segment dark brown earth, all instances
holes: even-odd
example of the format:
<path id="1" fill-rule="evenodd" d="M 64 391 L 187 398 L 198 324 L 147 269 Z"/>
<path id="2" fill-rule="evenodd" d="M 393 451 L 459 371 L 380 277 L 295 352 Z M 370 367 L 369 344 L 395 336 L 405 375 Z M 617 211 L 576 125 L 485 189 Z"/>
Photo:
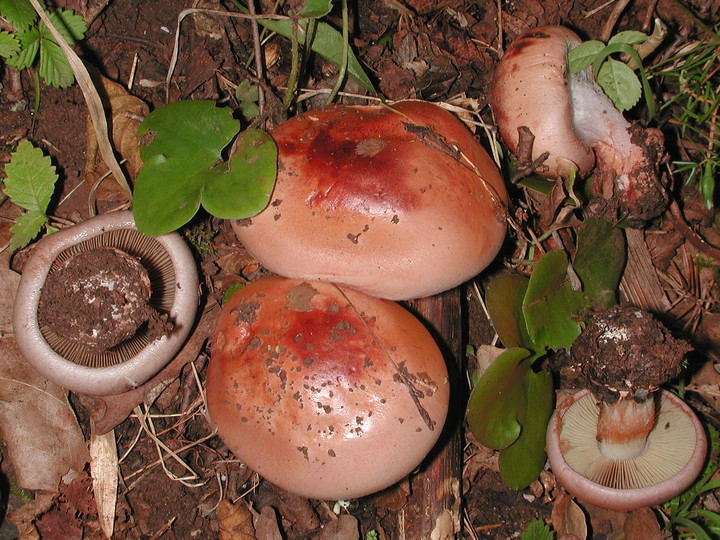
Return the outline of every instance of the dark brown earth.
<path id="1" fill-rule="evenodd" d="M 159 396 L 115 427 L 121 473 L 114 539 L 273 538 L 273 523 L 287 539 L 345 539 L 354 525 L 361 538 L 371 530 L 381 538 L 397 539 L 398 514 L 410 498 L 406 483 L 338 509 L 325 502 L 302 499 L 274 487 L 240 464 L 211 432 L 203 411 L 201 387 L 207 363 L 205 348 L 198 351 Z M 486 101 L 493 70 L 507 43 L 526 29 L 545 24 L 564 24 L 577 30 L 583 38 L 600 38 L 612 8 L 593 0 L 521 0 L 509 3 L 468 0 L 363 0 L 361 9 L 351 2 L 351 43 L 381 92 L 390 99 L 415 98 L 453 102 L 492 124 Z M 251 28 L 247 21 L 222 14 L 189 15 L 178 29 L 178 16 L 183 9 L 194 7 L 237 12 L 232 2 L 203 0 L 59 0 L 51 4 L 77 10 L 91 23 L 87 37 L 77 48 L 88 64 L 150 110 L 181 99 L 214 99 L 235 107 L 234 86 L 246 79 L 257 82 L 253 69 Z M 711 416 L 718 408 L 717 375 L 708 359 L 717 360 L 720 322 L 715 261 L 708 246 L 720 245 L 715 213 L 706 209 L 693 188 L 681 193 L 681 178 L 670 195 L 682 205 L 656 219 L 636 255 L 667 279 L 640 291 L 664 308 L 664 318 L 700 350 L 692 368 L 704 375 L 693 380 L 692 405 Z M 103 212 L 123 206 L 122 196 L 107 182 L 94 199 L 89 190 L 99 161 L 91 156 L 85 103 L 77 85 L 62 90 L 40 85 L 40 109 L 33 111 L 36 95 L 31 72 L 16 73 L 0 63 L 0 164 L 7 162 L 16 143 L 27 137 L 52 157 L 62 180 L 50 210 L 54 224 L 63 226 L 89 218 L 89 206 Z M 526 490 L 506 489 L 498 473 L 497 455 L 479 446 L 466 434 L 463 461 L 461 539 L 517 538 L 533 518 L 564 525 L 573 524 L 566 497 L 547 471 Z M 229 287 L 251 281 L 266 273 L 238 244 L 228 225 L 200 214 L 183 232 L 196 251 L 208 303 L 217 301 Z M 32 525 L 40 538 L 103 538 L 88 476 L 60 486 L 52 504 L 38 510 Z M 658 14 L 670 27 L 671 45 L 677 48 L 695 39 L 707 39 L 706 23 L 718 20 L 718 2 L 689 1 L 686 7 L 672 0 L 630 2 L 612 29 L 649 30 L 645 23 Z M 259 127 L 270 128 L 289 114 L 323 105 L 327 94 L 310 95 L 286 111 L 279 107 L 291 69 L 289 41 L 271 34 L 263 44 L 266 68 L 267 115 Z M 586 507 L 580 512 L 591 528 L 585 538 L 660 538 L 658 513 L 617 514 Z M 541 212 L 555 206 L 537 201 L 518 188 L 512 195 L 520 202 L 512 208 L 518 225 L 503 256 L 513 257 L 513 244 L 521 242 L 536 223 L 553 221 Z M 465 290 L 463 347 L 490 343 L 494 332 L 471 293 Z M 331 89 L 338 71 L 316 55 L 306 64 L 300 83 L 306 89 Z M 8 494 L 14 473 L 5 457 L 0 465 L 4 479 L 0 515 L 11 515 L 26 503 L 26 494 Z M 666 119 L 662 125 L 669 149 L 686 158 L 688 150 L 677 130 Z M 85 434 L 99 412 L 86 409 L 88 400 L 70 396 Z M 3 238 L 19 209 L 0 197 Z M 179 56 L 167 93 L 165 86 L 176 33 L 179 37 Z M 144 411 L 162 443 L 157 445 L 139 426 Z M 17 538 L 17 521 L 3 520 L 0 539 Z M 338 514 L 355 517 L 345 534 L 339 533 Z M 541 243 L 541 250 L 554 249 L 561 233 Z M 326 20 L 338 28 L 341 16 L 337 7 Z M 283 10 L 292 12 L 300 1 L 279 2 Z M 363 103 L 362 96 L 347 96 L 341 102 Z M 15 256 L 13 267 L 22 269 L 23 252 Z M 103 403 L 121 411 L 120 398 Z M 259 2 L 258 9 L 269 13 L 271 2 Z M 478 128 L 477 137 L 487 144 L 486 134 Z M 351 82 L 344 90 L 361 94 Z M 255 536 L 245 535 L 252 522 Z M 132 176 L 133 163 L 123 164 Z M 698 230 L 709 242 L 698 241 Z M 658 295 L 669 296 L 665 305 Z"/>

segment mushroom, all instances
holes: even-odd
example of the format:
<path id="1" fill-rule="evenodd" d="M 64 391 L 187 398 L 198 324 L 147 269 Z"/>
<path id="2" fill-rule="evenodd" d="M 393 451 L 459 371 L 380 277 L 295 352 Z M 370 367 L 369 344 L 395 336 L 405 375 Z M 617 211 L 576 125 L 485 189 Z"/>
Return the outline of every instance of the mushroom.
<path id="1" fill-rule="evenodd" d="M 495 72 L 490 98 L 492 111 L 503 141 L 514 154 L 521 154 L 527 150 L 520 147 L 520 127 L 528 128 L 534 137 L 531 156 L 534 162 L 547 152 L 547 158 L 536 171 L 550 177 L 568 177 L 572 168 L 584 177 L 595 167 L 592 189 L 596 196 L 595 211 L 602 214 L 619 213 L 633 224 L 640 224 L 660 214 L 667 206 L 668 197 L 659 180 L 658 168 L 663 152 L 663 138 L 660 131 L 631 125 L 617 109 L 594 80 L 591 67 L 579 73 L 568 75 L 567 52 L 582 43 L 575 33 L 561 26 L 543 26 L 525 32 L 511 43 Z"/>
<path id="2" fill-rule="evenodd" d="M 505 213 L 507 195 L 499 170 L 477 140 L 454 115 L 436 105 L 420 101 L 403 101 L 389 106 L 334 106 L 308 112 L 286 121 L 270 132 L 278 147 L 278 175 L 269 207 L 251 219 L 234 222 L 232 227 L 247 250 L 272 272 L 288 277 L 335 282 L 380 297 L 397 300 L 428 296 L 451 288 L 477 275 L 494 260 L 506 236 Z"/>
<path id="3" fill-rule="evenodd" d="M 234 294 L 223 308 L 212 341 L 206 385 L 209 418 L 228 447 L 244 464 L 271 482 L 287 490 L 309 498 L 329 500 L 347 499 L 363 496 L 388 487 L 412 472 L 435 445 L 443 428 L 449 404 L 449 382 L 443 357 L 429 332 L 412 314 L 397 304 L 330 283 L 272 276 L 253 282 Z"/>
<path id="4" fill-rule="evenodd" d="M 20 350 L 29 363 L 50 380 L 69 390 L 90 395 L 107 395 L 121 393 L 141 385 L 163 368 L 181 348 L 193 326 L 198 302 L 198 279 L 195 261 L 185 242 L 175 233 L 152 238 L 141 235 L 136 229 L 132 213 L 127 211 L 101 215 L 46 236 L 35 245 L 23 269 L 13 312 L 13 329 Z M 67 299 L 53 299 L 46 294 L 49 287 L 67 286 Z M 60 325 L 59 313 L 67 320 L 67 325 Z M 115 270 L 123 266 L 129 274 Z"/>
<path id="5" fill-rule="evenodd" d="M 608 509 L 626 511 L 663 502 L 684 491 L 695 479 L 703 467 L 707 443 L 703 427 L 692 411 L 680 398 L 665 390 L 658 390 L 659 385 L 678 375 L 683 357 L 689 348 L 686 343 L 675 338 L 651 314 L 630 306 L 617 306 L 597 315 L 573 344 L 570 355 L 590 388 L 582 391 L 560 404 L 550 421 L 547 432 L 547 449 L 550 466 L 560 484 L 580 500 Z"/>

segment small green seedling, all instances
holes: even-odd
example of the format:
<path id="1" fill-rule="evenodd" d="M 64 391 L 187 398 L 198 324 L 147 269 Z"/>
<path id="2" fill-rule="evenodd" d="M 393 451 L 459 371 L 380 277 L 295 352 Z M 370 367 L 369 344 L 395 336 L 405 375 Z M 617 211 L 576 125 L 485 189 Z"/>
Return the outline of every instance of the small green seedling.
<path id="1" fill-rule="evenodd" d="M 238 134 L 239 122 L 233 118 L 231 110 L 216 107 L 212 101 L 199 100 L 195 101 L 182 101 L 166 105 L 150 113 L 140 126 L 139 135 L 145 139 L 140 151 L 143 167 L 137 177 L 133 201 L 136 224 L 141 233 L 152 236 L 164 234 L 180 228 L 194 217 L 201 205 L 212 215 L 224 219 L 239 219 L 251 217 L 266 207 L 274 186 L 276 175 L 277 148 L 271 137 L 261 130 L 247 130 Z"/>
<path id="2" fill-rule="evenodd" d="M 73 72 L 63 52 L 44 23 L 40 21 L 36 12 L 28 0 L 0 0 L 0 15 L 13 26 L 14 32 L 0 31 L 0 55 L 8 65 L 20 70 L 32 67 L 39 58 L 39 74 L 45 83 L 51 86 L 62 88 L 71 86 L 75 81 Z M 79 14 L 75 14 L 73 10 L 57 9 L 47 13 L 53 24 L 61 33 L 66 41 L 71 45 L 84 38 L 88 26 Z"/>
<path id="3" fill-rule="evenodd" d="M 500 472 L 507 485 L 516 489 L 524 488 L 537 478 L 545 463 L 545 433 L 553 408 L 553 387 L 550 373 L 537 369 L 538 361 L 551 350 L 568 349 L 583 329 L 583 319 L 590 310 L 610 307 L 616 303 L 616 292 L 625 262 L 625 244 L 623 232 L 604 220 L 588 219 L 578 231 L 578 246 L 571 266 L 564 251 L 550 251 L 540 259 L 529 278 L 519 274 L 498 273 L 487 284 L 485 301 L 495 330 L 506 348 L 480 377 L 471 394 L 467 410 L 468 425 L 479 444 L 500 451 L 499 462 Z"/>
<path id="4" fill-rule="evenodd" d="M 48 220 L 46 213 L 53 194 L 58 176 L 52 163 L 50 157 L 46 156 L 28 140 L 24 140 L 18 146 L 11 158 L 10 162 L 5 165 L 5 172 L 7 177 L 4 181 L 4 192 L 13 203 L 25 210 L 16 220 L 10 230 L 13 234 L 9 247 L 11 252 L 24 247 L 37 237 L 45 227 L 50 233 L 56 229 L 47 226 Z"/>
<path id="5" fill-rule="evenodd" d="M 711 510 L 703 508 L 700 502 L 700 498 L 720 488 L 720 479 L 717 475 L 719 469 L 717 461 L 717 453 L 720 448 L 720 435 L 714 427 L 708 424 L 708 438 L 710 446 L 709 453 L 711 457 L 701 475 L 691 487 L 683 493 L 663 505 L 662 509 L 668 520 L 665 526 L 665 530 L 672 531 L 677 538 L 693 538 L 697 540 L 712 540 L 720 537 L 720 514 Z"/>
<path id="6" fill-rule="evenodd" d="M 642 95 L 645 99 L 649 117 L 653 117 L 655 109 L 654 97 L 648 83 L 647 77 L 642 65 L 642 61 L 637 51 L 633 46 L 647 41 L 648 36 L 642 32 L 632 31 L 625 31 L 617 34 L 608 41 L 607 45 L 599 41 L 595 40 L 584 42 L 568 52 L 568 70 L 570 74 L 578 73 L 592 66 L 595 79 L 598 84 L 612 101 L 618 110 L 625 111 L 636 105 Z M 627 54 L 635 63 L 638 67 L 639 77 L 632 68 L 622 61 L 613 58 L 613 54 Z"/>
<path id="7" fill-rule="evenodd" d="M 537 519 L 530 522 L 520 537 L 520 540 L 553 540 L 557 537 L 547 524 L 542 519 Z"/>

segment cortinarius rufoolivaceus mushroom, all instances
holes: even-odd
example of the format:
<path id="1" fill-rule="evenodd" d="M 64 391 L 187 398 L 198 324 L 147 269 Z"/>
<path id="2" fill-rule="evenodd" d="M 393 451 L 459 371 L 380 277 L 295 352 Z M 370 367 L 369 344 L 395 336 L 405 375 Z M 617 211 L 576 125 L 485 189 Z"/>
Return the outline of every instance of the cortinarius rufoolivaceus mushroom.
<path id="1" fill-rule="evenodd" d="M 702 469 L 706 451 L 706 438 L 702 425 L 689 407 L 678 396 L 657 387 L 678 375 L 681 362 L 689 347 L 677 339 L 648 313 L 630 306 L 622 306 L 598 314 L 572 346 L 571 352 L 576 368 L 583 374 L 589 388 L 562 402 L 551 419 L 547 432 L 547 450 L 551 469 L 560 483 L 580 500 L 608 509 L 626 511 L 667 501 L 690 486 Z"/>
<path id="2" fill-rule="evenodd" d="M 550 177 L 567 176 L 572 168 L 584 176 L 594 169 L 592 187 L 597 212 L 613 219 L 616 212 L 633 224 L 639 224 L 660 214 L 667 206 L 667 194 L 659 179 L 658 170 L 663 152 L 663 137 L 658 129 L 644 129 L 630 124 L 594 80 L 591 67 L 579 73 L 568 74 L 567 52 L 582 43 L 575 33 L 561 26 L 544 26 L 529 30 L 515 39 L 508 48 L 495 73 L 491 95 L 491 107 L 502 138 L 513 153 L 518 153 L 520 141 L 519 128 L 528 128 L 534 137 L 531 156 L 534 161 L 547 151 L 548 157 L 536 171 Z"/>
<path id="3" fill-rule="evenodd" d="M 223 441 L 246 465 L 271 482 L 294 493 L 317 499 L 349 499 L 378 491 L 402 479 L 416 468 L 438 440 L 448 411 L 449 385 L 443 357 L 428 330 L 413 316 L 398 304 L 324 282 L 273 277 L 255 281 L 236 293 L 223 307 L 213 339 L 206 385 L 209 416 Z"/>
<path id="4" fill-rule="evenodd" d="M 387 106 L 335 106 L 307 112 L 281 124 L 270 133 L 278 146 L 278 175 L 270 205 L 255 217 L 232 224 L 237 235 L 249 252 L 272 272 L 288 277 L 335 282 L 383 298 L 398 300 L 428 296 L 447 290 L 477 275 L 495 258 L 505 238 L 506 189 L 496 165 L 466 127 L 451 113 L 437 106 L 423 101 L 406 101 Z"/>

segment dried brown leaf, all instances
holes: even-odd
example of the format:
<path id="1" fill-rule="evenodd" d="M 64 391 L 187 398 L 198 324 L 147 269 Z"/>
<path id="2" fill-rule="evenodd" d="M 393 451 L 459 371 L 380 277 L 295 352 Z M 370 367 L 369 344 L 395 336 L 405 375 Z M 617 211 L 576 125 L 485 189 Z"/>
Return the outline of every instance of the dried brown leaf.
<path id="1" fill-rule="evenodd" d="M 359 528 L 357 519 L 353 516 L 348 514 L 342 514 L 335 520 L 333 520 L 325 524 L 321 532 L 315 538 L 315 540 L 333 540 L 352 539 L 359 538 Z"/>
<path id="2" fill-rule="evenodd" d="M 92 427 L 89 446 L 91 459 L 90 468 L 93 484 L 93 491 L 95 496 L 100 524 L 106 537 L 111 538 L 113 533 L 117 498 L 118 478 L 118 458 L 114 431 L 98 435 Z"/>
<path id="3" fill-rule="evenodd" d="M 255 532 L 252 521 L 252 515 L 249 509 L 243 505 L 234 505 L 228 501 L 224 500 L 217 505 L 216 514 L 219 521 L 220 533 L 219 540 L 256 540 Z"/>
<path id="4" fill-rule="evenodd" d="M 271 506 L 266 506 L 261 509 L 260 513 L 255 515 L 253 521 L 256 533 L 257 540 L 282 540 L 282 535 L 280 532 L 278 524 L 278 519 L 275 511 Z"/>
<path id="5" fill-rule="evenodd" d="M 12 334 L 3 332 L 0 336 L 0 433 L 6 448 L 6 457 L 14 472 L 17 486 L 24 489 L 56 491 L 62 477 L 73 471 L 82 471 L 89 458 L 84 438 L 76 417 L 67 399 L 67 392 L 44 378 L 27 362 L 20 352 Z M 7 254 L 0 258 L 0 329 L 11 328 L 11 316 L 19 275 L 8 268 Z"/>
<path id="6" fill-rule="evenodd" d="M 115 148 L 125 161 L 124 166 L 131 180 L 135 179 L 142 165 L 142 161 L 139 153 L 139 141 L 137 133 L 141 121 L 149 112 L 148 106 L 140 99 L 129 94 L 123 86 L 99 75 L 97 79 L 104 94 L 104 100 L 111 119 L 112 139 Z M 85 182 L 91 190 L 107 173 L 108 168 L 103 159 L 95 133 L 88 118 L 87 141 L 87 155 L 85 171 Z M 114 178 L 110 177 L 102 181 L 96 192 L 96 198 L 100 200 L 117 201 L 127 200 L 127 193 Z"/>
<path id="7" fill-rule="evenodd" d="M 587 518 L 582 510 L 569 495 L 563 493 L 556 499 L 552 512 L 552 522 L 554 530 L 560 535 L 568 535 L 583 540 L 587 538 L 588 531 L 587 524 Z"/>

